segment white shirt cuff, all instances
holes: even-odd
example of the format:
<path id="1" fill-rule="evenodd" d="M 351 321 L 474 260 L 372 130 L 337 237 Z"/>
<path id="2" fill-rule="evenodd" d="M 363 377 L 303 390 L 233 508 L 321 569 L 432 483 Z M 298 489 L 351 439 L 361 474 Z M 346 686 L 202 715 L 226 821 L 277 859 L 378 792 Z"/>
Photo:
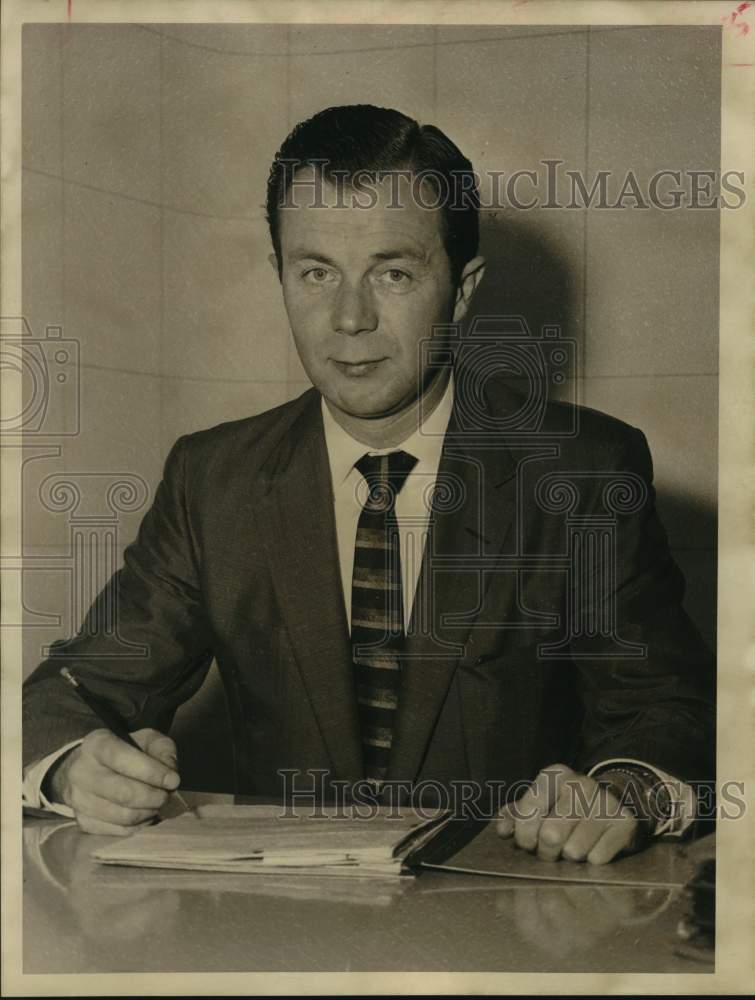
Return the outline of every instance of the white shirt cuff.
<path id="1" fill-rule="evenodd" d="M 617 758 L 601 761 L 588 772 L 589 777 L 599 770 L 609 766 L 636 765 L 652 772 L 665 787 L 670 798 L 672 807 L 671 814 L 668 818 L 658 822 L 653 833 L 656 837 L 664 835 L 670 838 L 680 838 L 696 819 L 697 798 L 693 787 L 677 779 L 658 768 L 643 761 L 626 758 Z"/>
<path id="2" fill-rule="evenodd" d="M 24 806 L 48 811 L 67 817 L 74 818 L 74 813 L 71 808 L 63 804 L 49 801 L 42 792 L 42 784 L 48 772 L 55 762 L 70 750 L 81 744 L 83 740 L 79 739 L 70 742 L 47 756 L 37 761 L 28 767 L 24 776 L 22 788 Z"/>

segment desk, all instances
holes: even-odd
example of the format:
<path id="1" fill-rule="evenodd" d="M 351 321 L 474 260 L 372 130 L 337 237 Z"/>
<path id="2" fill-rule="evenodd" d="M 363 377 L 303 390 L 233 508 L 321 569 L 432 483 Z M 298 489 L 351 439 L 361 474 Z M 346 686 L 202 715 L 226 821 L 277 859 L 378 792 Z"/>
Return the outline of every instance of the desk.
<path id="1" fill-rule="evenodd" d="M 24 973 L 286 971 L 408 971 L 713 972 L 713 966 L 676 955 L 676 925 L 688 906 L 682 890 L 521 882 L 498 878 L 429 871 L 391 883 L 358 880 L 225 875 L 105 867 L 90 861 L 91 850 L 110 839 L 81 834 L 70 820 L 26 819 L 24 825 Z M 685 849 L 668 843 L 650 848 L 662 867 Z"/>

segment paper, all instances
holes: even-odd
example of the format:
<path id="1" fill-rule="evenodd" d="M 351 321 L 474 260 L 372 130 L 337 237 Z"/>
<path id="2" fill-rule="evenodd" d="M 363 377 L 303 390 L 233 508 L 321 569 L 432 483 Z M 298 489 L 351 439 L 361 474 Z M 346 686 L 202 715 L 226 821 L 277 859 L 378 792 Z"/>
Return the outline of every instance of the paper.
<path id="1" fill-rule="evenodd" d="M 618 858 L 606 865 L 594 865 L 566 861 L 546 862 L 517 847 L 512 839 L 503 839 L 496 834 L 495 825 L 491 823 L 469 844 L 442 864 L 422 863 L 423 868 L 490 876 L 541 881 L 660 888 L 684 886 L 695 871 L 695 861 L 688 846 L 664 842 L 660 842 L 635 855 Z"/>
<path id="2" fill-rule="evenodd" d="M 368 818 L 351 817 L 329 811 L 316 817 L 286 816 L 281 806 L 223 806 L 204 807 L 139 831 L 130 837 L 105 846 L 93 854 L 94 859 L 104 864 L 130 865 L 145 867 L 269 874 L 274 872 L 323 873 L 364 876 L 399 875 L 408 852 L 439 828 L 444 818 L 444 813 L 419 813 L 405 809 L 400 816 L 386 813 Z"/>

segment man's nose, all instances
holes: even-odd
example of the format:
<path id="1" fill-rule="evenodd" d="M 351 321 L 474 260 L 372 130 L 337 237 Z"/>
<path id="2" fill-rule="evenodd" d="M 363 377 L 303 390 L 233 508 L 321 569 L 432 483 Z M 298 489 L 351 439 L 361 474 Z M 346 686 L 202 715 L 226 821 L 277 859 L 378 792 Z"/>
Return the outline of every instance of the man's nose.
<path id="1" fill-rule="evenodd" d="M 353 336 L 363 332 L 369 332 L 377 328 L 378 318 L 371 290 L 362 284 L 352 284 L 343 282 L 339 289 L 333 306 L 332 319 L 332 327 L 337 332 Z"/>

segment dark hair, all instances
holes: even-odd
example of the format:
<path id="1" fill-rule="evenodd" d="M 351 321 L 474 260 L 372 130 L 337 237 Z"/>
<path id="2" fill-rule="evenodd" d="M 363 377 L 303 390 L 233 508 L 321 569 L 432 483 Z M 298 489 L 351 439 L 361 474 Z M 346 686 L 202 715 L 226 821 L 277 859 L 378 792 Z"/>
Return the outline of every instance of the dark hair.
<path id="1" fill-rule="evenodd" d="M 434 205 L 442 211 L 444 245 L 451 265 L 452 278 L 457 284 L 465 264 L 476 255 L 479 239 L 479 196 L 472 164 L 441 130 L 431 125 L 420 125 L 413 119 L 396 110 L 367 105 L 349 105 L 329 108 L 296 125 L 277 153 L 270 170 L 267 188 L 267 218 L 280 272 L 282 267 L 278 219 L 279 207 L 284 204 L 296 170 L 309 164 L 327 180 L 337 179 L 341 183 L 351 175 L 375 175 L 392 170 L 408 170 L 423 177 L 434 190 Z"/>

